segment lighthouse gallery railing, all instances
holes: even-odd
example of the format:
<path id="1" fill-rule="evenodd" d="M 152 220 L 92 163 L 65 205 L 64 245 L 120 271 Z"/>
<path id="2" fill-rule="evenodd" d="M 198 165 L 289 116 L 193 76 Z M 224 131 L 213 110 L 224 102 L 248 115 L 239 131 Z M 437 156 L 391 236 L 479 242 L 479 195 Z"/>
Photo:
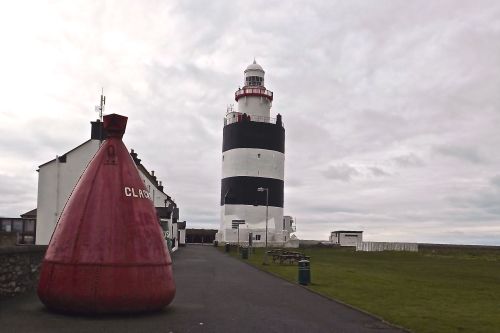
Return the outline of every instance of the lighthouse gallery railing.
<path id="1" fill-rule="evenodd" d="M 259 115 L 246 115 L 248 120 L 246 120 L 244 114 L 239 112 L 236 112 L 232 111 L 234 112 L 228 112 L 225 117 L 224 120 L 224 125 L 232 124 L 233 123 L 244 121 L 261 122 L 268 123 L 277 124 L 277 118 L 261 116 Z M 283 124 L 281 121 L 281 126 L 283 126 Z"/>

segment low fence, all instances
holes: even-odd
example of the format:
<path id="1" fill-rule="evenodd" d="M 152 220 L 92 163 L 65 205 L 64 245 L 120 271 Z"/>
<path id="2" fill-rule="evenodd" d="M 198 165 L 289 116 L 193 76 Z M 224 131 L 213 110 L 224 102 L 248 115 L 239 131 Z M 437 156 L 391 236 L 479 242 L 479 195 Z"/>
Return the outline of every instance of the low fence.
<path id="1" fill-rule="evenodd" d="M 369 252 L 382 251 L 403 251 L 418 252 L 418 243 L 407 243 L 385 242 L 362 242 L 357 244 L 356 251 L 365 251 Z"/>
<path id="2" fill-rule="evenodd" d="M 39 272 L 40 268 L 47 246 L 14 246 L 8 247 L 0 248 L 0 297 L 5 296 L 13 296 L 35 288 L 38 284 Z"/>

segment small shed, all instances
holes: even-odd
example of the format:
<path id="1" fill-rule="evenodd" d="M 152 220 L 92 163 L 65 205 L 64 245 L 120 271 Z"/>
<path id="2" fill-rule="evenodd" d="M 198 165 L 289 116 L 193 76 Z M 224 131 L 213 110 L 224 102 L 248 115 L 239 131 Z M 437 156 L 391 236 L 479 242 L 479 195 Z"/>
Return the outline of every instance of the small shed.
<path id="1" fill-rule="evenodd" d="M 185 238 L 185 242 L 188 243 L 212 243 L 215 239 L 215 234 L 216 234 L 218 230 L 214 229 L 200 229 L 188 228 L 190 229 L 186 229 Z"/>
<path id="2" fill-rule="evenodd" d="M 361 244 L 362 240 L 362 235 L 363 231 L 350 231 L 341 230 L 337 231 L 332 231 L 330 235 L 329 241 L 334 244 L 337 244 L 341 246 L 357 246 L 357 244 Z"/>

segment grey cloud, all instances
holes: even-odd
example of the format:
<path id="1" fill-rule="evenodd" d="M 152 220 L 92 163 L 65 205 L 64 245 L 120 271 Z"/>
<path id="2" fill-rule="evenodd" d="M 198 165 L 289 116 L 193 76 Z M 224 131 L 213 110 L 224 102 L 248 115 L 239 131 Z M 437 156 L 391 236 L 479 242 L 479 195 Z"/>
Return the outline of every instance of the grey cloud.
<path id="1" fill-rule="evenodd" d="M 333 165 L 328 167 L 323 173 L 324 176 L 329 179 L 338 180 L 346 182 L 350 181 L 353 177 L 359 175 L 360 173 L 357 169 L 347 164 L 341 164 L 337 165 Z"/>
<path id="2" fill-rule="evenodd" d="M 434 151 L 442 155 L 451 157 L 456 158 L 460 160 L 467 161 L 473 163 L 484 163 L 485 159 L 481 155 L 478 149 L 474 147 L 470 147 L 454 145 L 442 145 L 434 148 Z"/>
<path id="3" fill-rule="evenodd" d="M 418 156 L 413 153 L 403 155 L 396 157 L 393 159 L 395 163 L 399 166 L 404 167 L 414 167 L 423 166 L 424 162 Z"/>
<path id="4" fill-rule="evenodd" d="M 299 179 L 295 178 L 287 177 L 287 187 L 301 187 L 303 185 L 303 181 L 302 181 Z"/>
<path id="5" fill-rule="evenodd" d="M 495 176 L 490 180 L 492 184 L 496 187 L 500 189 L 500 175 L 497 175 Z"/>
<path id="6" fill-rule="evenodd" d="M 379 167 L 369 167 L 369 169 L 371 172 L 373 176 L 378 177 L 390 176 L 390 173 L 387 172 L 383 169 Z"/>
<path id="7" fill-rule="evenodd" d="M 485 191 L 480 193 L 476 196 L 471 199 L 471 203 L 476 206 L 491 214 L 495 215 L 500 219 L 500 191 Z"/>
<path id="8" fill-rule="evenodd" d="M 34 175 L 24 178 L 20 178 L 13 176 L 0 173 L 0 188 L 5 190 L 0 198 L 0 216 L 11 217 L 16 217 L 25 212 L 36 207 L 36 186 L 33 186 Z"/>
<path id="9" fill-rule="evenodd" d="M 500 217 L 500 190 L 495 182 L 498 178 L 493 178 L 493 183 L 494 187 L 481 188 L 474 191 L 467 192 L 460 194 L 456 194 L 449 197 L 449 201 L 456 207 L 460 209 L 459 213 L 463 216 L 467 216 L 469 220 L 489 220 L 491 219 L 499 221 Z"/>

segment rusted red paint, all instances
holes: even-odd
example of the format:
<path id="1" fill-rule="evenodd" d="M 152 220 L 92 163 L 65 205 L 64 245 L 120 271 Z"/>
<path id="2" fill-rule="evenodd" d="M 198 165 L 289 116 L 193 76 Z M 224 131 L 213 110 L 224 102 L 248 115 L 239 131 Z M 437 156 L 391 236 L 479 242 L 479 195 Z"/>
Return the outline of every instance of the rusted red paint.
<path id="1" fill-rule="evenodd" d="M 160 309 L 169 304 L 174 298 L 175 290 L 170 256 L 167 249 L 152 201 L 145 195 L 138 195 L 147 191 L 134 163 L 121 139 L 125 130 L 127 117 L 114 114 L 104 116 L 104 125 L 108 136 L 78 182 L 65 207 L 49 245 L 42 265 L 38 293 L 40 299 L 50 309 L 67 312 L 90 313 L 117 313 L 150 311 Z"/>

